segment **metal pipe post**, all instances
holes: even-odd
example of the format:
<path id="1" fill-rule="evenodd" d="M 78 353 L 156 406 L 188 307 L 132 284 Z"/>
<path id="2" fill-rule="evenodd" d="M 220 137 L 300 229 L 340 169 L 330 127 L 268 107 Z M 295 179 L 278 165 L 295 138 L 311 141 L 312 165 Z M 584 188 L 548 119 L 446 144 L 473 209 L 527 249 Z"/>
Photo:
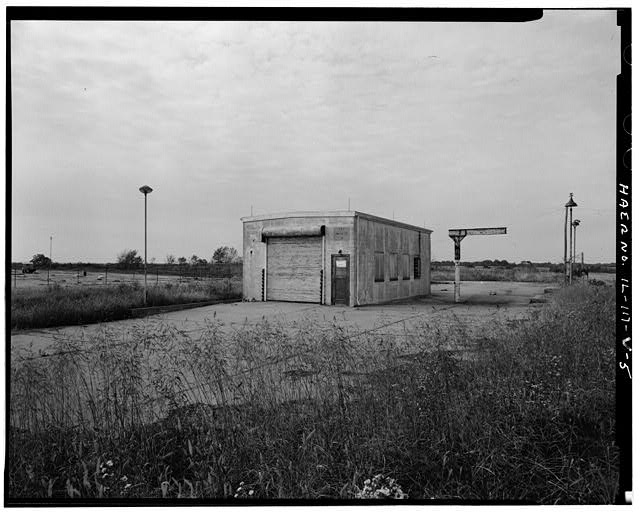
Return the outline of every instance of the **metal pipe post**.
<path id="1" fill-rule="evenodd" d="M 144 228 L 145 234 L 145 252 L 144 273 L 144 301 L 145 307 L 147 304 L 147 194 L 144 194 L 145 202 L 145 224 Z"/>
<path id="2" fill-rule="evenodd" d="M 459 260 L 455 260 L 454 262 L 455 266 L 455 270 L 454 293 L 454 302 L 459 304 L 460 300 L 460 264 Z"/>

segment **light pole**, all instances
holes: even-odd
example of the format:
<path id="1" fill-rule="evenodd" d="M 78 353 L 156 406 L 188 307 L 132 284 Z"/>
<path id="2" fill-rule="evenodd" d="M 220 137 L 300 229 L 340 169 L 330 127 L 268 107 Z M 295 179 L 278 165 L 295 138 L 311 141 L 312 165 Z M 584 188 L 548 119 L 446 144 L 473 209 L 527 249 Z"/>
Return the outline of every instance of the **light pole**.
<path id="1" fill-rule="evenodd" d="M 153 191 L 153 189 L 147 185 L 142 186 L 138 189 L 144 194 L 145 200 L 145 250 L 144 273 L 144 303 L 146 307 L 147 301 L 147 195 Z"/>
<path id="2" fill-rule="evenodd" d="M 572 221 L 572 208 L 578 206 L 573 199 L 573 193 L 570 193 L 569 201 L 565 205 L 565 217 L 564 240 L 564 262 L 565 284 L 571 283 L 570 271 L 570 267 L 568 263 L 567 256 L 567 230 L 568 228 L 567 219 L 569 212 L 571 216 L 571 223 Z M 569 247 L 571 248 L 571 243 Z"/>
<path id="3" fill-rule="evenodd" d="M 581 220 L 577 219 L 572 222 L 573 232 L 573 253 L 572 264 L 575 263 L 577 264 L 576 257 L 576 253 L 577 231 L 577 227 L 580 225 L 580 221 Z"/>

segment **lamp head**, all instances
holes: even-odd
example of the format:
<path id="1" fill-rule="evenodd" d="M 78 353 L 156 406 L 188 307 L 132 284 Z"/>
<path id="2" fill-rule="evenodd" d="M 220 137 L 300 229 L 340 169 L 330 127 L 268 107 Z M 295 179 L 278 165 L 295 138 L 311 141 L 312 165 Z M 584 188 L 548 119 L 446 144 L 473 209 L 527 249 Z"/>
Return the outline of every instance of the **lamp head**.
<path id="1" fill-rule="evenodd" d="M 573 199 L 573 193 L 570 193 L 570 197 L 569 201 L 565 204 L 565 207 L 576 207 L 577 205 L 577 204 Z"/>
<path id="2" fill-rule="evenodd" d="M 145 185 L 139 188 L 139 189 L 145 196 L 153 191 L 153 189 L 147 185 Z"/>

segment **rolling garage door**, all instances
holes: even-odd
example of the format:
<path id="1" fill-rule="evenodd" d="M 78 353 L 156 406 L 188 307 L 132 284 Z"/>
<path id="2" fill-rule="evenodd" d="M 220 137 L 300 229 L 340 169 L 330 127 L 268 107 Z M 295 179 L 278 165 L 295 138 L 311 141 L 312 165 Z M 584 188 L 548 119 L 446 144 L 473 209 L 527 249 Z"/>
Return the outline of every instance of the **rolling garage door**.
<path id="1" fill-rule="evenodd" d="M 321 298 L 322 240 L 320 236 L 276 237 L 267 239 L 267 300 L 274 300 L 319 303 Z"/>

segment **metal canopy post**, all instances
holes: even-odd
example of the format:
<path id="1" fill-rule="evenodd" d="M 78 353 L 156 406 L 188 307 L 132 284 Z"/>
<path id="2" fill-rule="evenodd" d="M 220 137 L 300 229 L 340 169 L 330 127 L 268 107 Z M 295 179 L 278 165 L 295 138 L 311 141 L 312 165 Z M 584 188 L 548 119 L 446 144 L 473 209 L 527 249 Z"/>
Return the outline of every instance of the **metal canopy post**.
<path id="1" fill-rule="evenodd" d="M 449 229 L 449 237 L 453 239 L 454 243 L 454 260 L 455 270 L 454 293 L 454 302 L 459 304 L 460 300 L 460 251 L 461 241 L 468 235 L 488 235 L 507 234 L 507 227 L 499 227 L 497 228 L 483 228 L 461 229 Z"/>
<path id="2" fill-rule="evenodd" d="M 460 302 L 460 266 L 459 268 L 460 260 L 460 247 L 462 239 L 466 236 L 466 233 L 452 235 L 450 230 L 449 236 L 453 239 L 454 243 L 454 260 L 455 270 L 454 293 L 454 302 Z M 464 232 L 464 230 L 459 230 L 460 232 Z"/>

